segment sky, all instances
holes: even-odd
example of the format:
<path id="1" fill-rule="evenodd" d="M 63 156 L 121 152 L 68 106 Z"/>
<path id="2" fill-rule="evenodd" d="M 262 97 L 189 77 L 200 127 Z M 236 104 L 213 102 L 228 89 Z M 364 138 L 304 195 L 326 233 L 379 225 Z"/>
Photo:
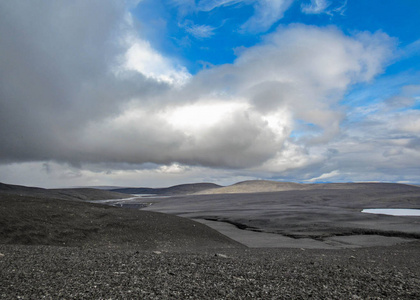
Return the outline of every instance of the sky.
<path id="1" fill-rule="evenodd" d="M 126 0 L 20 1 L 0 1 L 0 182 L 43 187 L 112 186 L 161 187 L 184 183 L 209 182 L 226 185 L 244 180 L 259 179 L 308 183 L 378 181 L 420 184 L 420 0 Z"/>

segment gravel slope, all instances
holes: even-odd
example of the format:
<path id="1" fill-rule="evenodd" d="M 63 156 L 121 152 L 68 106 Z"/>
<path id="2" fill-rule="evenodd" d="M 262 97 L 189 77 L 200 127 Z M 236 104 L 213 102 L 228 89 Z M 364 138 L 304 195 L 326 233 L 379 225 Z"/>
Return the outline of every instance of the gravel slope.
<path id="1" fill-rule="evenodd" d="M 118 208 L 104 205 L 66 200 L 43 199 L 23 196 L 10 196 L 0 195 L 0 244 L 48 245 L 67 246 L 96 247 L 112 245 L 117 246 L 129 244 L 144 250 L 165 250 L 225 247 L 244 247 L 240 244 L 230 239 L 211 228 L 188 219 L 160 213 Z"/>

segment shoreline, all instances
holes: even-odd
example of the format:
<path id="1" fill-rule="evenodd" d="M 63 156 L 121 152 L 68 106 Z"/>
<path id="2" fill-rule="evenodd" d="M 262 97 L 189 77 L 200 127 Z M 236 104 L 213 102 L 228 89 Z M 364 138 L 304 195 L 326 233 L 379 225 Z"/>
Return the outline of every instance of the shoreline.
<path id="1" fill-rule="evenodd" d="M 415 239 L 377 235 L 365 235 L 367 234 L 335 236 L 319 240 L 311 238 L 293 238 L 279 234 L 252 230 L 240 229 L 236 226 L 227 222 L 206 220 L 202 219 L 191 219 L 208 226 L 216 230 L 222 234 L 250 248 L 292 248 L 315 249 L 334 249 L 357 248 L 381 246 L 385 247 L 390 246 L 418 241 L 418 239 Z"/>

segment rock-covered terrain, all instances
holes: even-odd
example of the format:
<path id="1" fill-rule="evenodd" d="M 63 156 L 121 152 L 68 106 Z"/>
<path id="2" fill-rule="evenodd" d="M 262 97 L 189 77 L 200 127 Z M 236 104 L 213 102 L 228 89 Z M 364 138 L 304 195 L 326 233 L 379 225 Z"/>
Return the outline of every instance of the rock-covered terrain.
<path id="1" fill-rule="evenodd" d="M 348 250 L 254 249 L 214 249 L 210 251 L 176 252 L 141 251 L 136 247 L 103 247 L 97 248 L 0 245 L 0 299 L 7 299 L 414 299 L 420 299 L 420 281 L 419 242 L 397 246 Z"/>

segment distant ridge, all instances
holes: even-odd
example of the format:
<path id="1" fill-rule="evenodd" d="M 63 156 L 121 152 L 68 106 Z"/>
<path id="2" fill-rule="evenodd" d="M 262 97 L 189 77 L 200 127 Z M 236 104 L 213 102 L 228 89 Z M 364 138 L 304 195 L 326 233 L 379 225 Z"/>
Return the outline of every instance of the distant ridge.
<path id="1" fill-rule="evenodd" d="M 127 194 L 145 194 L 167 196 L 185 195 L 226 194 L 273 192 L 307 190 L 347 190 L 351 189 L 364 190 L 373 188 L 383 190 L 405 190 L 409 189 L 418 190 L 420 186 L 395 183 L 367 182 L 368 183 L 323 183 L 309 184 L 289 182 L 283 182 L 264 180 L 250 180 L 236 183 L 229 186 L 222 186 L 212 183 L 198 183 L 184 184 L 163 188 L 150 188 L 146 187 L 132 188 L 119 188 L 108 190 L 89 188 L 44 189 L 44 188 L 22 186 L 0 183 L 0 194 L 13 194 L 22 196 L 26 195 L 67 200 L 90 200 L 117 199 L 128 198 Z"/>
<path id="2" fill-rule="evenodd" d="M 193 183 L 191 184 L 183 184 L 169 187 L 165 188 L 148 188 L 144 187 L 136 188 L 126 188 L 112 189 L 111 191 L 120 193 L 131 194 L 143 194 L 166 195 L 181 195 L 192 194 L 204 191 L 205 190 L 221 188 L 221 186 L 213 183 Z"/>
<path id="3" fill-rule="evenodd" d="M 200 194 L 222 194 L 227 193 L 225 194 L 236 193 L 248 193 L 269 192 L 278 191 L 297 190 L 304 189 L 304 184 L 295 183 L 289 182 L 280 182 L 264 180 L 251 180 L 239 182 L 229 186 L 216 188 L 217 189 L 211 189 L 200 192 Z"/>
<path id="4" fill-rule="evenodd" d="M 96 189 L 90 188 L 76 188 L 54 189 L 47 189 L 35 187 L 29 187 L 25 186 L 15 185 L 0 183 L 0 195 L 10 195 L 23 196 L 46 199 L 71 200 L 84 201 L 93 200 L 97 200 L 118 199 L 127 198 L 127 195 L 110 191 Z"/>
<path id="5" fill-rule="evenodd" d="M 37 187 L 29 187 L 25 186 L 8 184 L 2 183 L 0 181 L 0 191 L 10 191 L 8 192 L 17 191 L 41 191 L 45 190 L 45 189 Z"/>
<path id="6" fill-rule="evenodd" d="M 372 188 L 373 187 L 384 190 L 389 189 L 402 189 L 406 190 L 408 188 L 418 189 L 419 187 L 404 184 L 392 183 L 333 183 L 311 184 L 307 184 L 288 182 L 282 182 L 263 180 L 251 180 L 249 181 L 239 182 L 229 186 L 206 190 L 196 193 L 199 194 L 225 194 L 248 193 L 273 192 L 299 190 L 310 190 L 343 189 L 356 189 L 360 190 Z"/>

